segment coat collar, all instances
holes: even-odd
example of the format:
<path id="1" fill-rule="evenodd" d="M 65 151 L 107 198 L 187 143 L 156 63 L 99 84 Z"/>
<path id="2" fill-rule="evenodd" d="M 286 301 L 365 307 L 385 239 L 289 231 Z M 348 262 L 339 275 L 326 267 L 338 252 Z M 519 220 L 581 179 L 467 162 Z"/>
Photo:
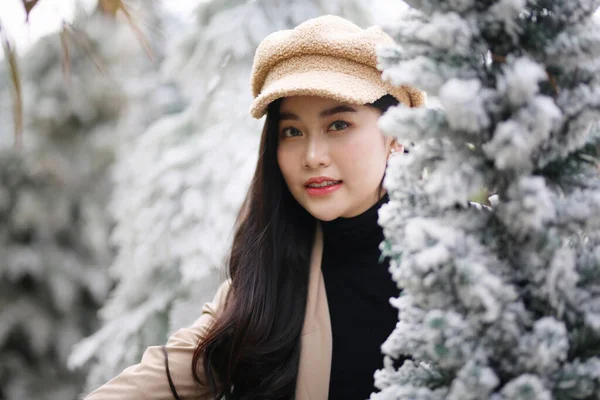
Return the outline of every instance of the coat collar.
<path id="1" fill-rule="evenodd" d="M 323 234 L 319 223 L 317 223 L 317 229 L 311 255 L 309 283 L 306 312 L 302 332 L 300 362 L 297 380 L 296 400 L 327 400 L 329 388 L 332 348 L 332 342 L 331 325 L 326 294 L 321 267 L 321 263 L 323 251 Z"/>

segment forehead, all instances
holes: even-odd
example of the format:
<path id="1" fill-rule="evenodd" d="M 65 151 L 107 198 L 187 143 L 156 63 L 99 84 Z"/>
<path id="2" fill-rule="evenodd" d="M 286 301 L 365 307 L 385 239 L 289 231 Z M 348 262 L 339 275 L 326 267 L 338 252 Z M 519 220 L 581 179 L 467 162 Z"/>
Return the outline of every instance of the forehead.
<path id="1" fill-rule="evenodd" d="M 293 114 L 300 117 L 325 116 L 323 112 L 330 110 L 341 112 L 350 112 L 360 114 L 371 112 L 372 107 L 341 102 L 330 98 L 315 96 L 290 96 L 282 99 L 280 107 L 280 114 Z"/>

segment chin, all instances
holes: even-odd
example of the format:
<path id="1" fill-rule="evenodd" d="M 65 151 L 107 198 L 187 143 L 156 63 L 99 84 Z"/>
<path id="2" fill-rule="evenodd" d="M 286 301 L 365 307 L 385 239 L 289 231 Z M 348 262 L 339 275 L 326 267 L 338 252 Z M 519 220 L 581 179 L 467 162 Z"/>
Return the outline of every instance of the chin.
<path id="1" fill-rule="evenodd" d="M 305 208 L 312 216 L 319 220 L 327 222 L 335 219 L 340 217 L 342 213 L 340 209 L 334 205 L 329 205 L 323 204 L 323 206 L 314 205 L 310 205 Z"/>

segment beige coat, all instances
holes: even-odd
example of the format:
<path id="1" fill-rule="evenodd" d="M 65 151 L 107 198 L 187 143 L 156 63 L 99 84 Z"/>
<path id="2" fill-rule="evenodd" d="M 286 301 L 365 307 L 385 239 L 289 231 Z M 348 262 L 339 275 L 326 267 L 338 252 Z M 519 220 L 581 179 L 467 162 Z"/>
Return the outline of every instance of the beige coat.
<path id="1" fill-rule="evenodd" d="M 330 319 L 321 266 L 323 243 L 321 231 L 318 227 L 311 258 L 308 299 L 302 335 L 302 344 L 296 394 L 296 400 L 326 400 L 328 395 L 332 347 Z M 119 375 L 87 396 L 84 400 L 148 400 L 173 399 L 167 379 L 163 352 L 161 346 L 151 346 L 144 352 L 141 362 L 126 369 Z M 228 282 L 224 282 L 211 302 L 205 304 L 200 317 L 191 327 L 179 330 L 170 337 L 166 345 L 169 358 L 169 369 L 178 394 L 185 400 L 202 400 L 211 399 L 209 388 L 196 383 L 191 374 L 192 356 L 197 345 L 212 322 L 216 311 L 224 299 L 228 288 Z"/>

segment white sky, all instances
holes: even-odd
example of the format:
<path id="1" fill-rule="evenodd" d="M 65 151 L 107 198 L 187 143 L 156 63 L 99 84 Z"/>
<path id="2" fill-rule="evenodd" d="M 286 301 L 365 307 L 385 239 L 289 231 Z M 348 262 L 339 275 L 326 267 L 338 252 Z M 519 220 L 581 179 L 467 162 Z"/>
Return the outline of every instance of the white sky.
<path id="1" fill-rule="evenodd" d="M 20 54 L 40 37 L 51 32 L 59 30 L 63 20 L 71 21 L 74 15 L 76 1 L 84 8 L 88 10 L 95 8 L 96 0 L 40 0 L 30 14 L 29 24 L 24 23 L 26 16 L 21 0 L 0 0 L 0 21 L 3 27 L 15 44 Z M 185 20 L 191 20 L 192 10 L 203 0 L 167 0 L 163 2 L 166 8 L 179 15 Z M 126 4 L 134 11 L 142 2 L 152 0 L 125 0 Z M 0 58 L 3 58 L 3 52 L 0 45 Z"/>
<path id="2" fill-rule="evenodd" d="M 25 24 L 25 12 L 22 4 L 22 0 L 2 0 L 2 5 L 0 8 L 0 21 L 4 29 L 13 40 L 17 48 L 21 50 L 29 45 L 38 38 L 48 33 L 59 29 L 63 20 L 71 20 L 73 16 L 75 8 L 75 2 L 63 0 L 40 0 L 38 5 L 33 9 L 30 15 L 30 24 Z M 90 3 L 86 1 L 82 3 Z"/>

